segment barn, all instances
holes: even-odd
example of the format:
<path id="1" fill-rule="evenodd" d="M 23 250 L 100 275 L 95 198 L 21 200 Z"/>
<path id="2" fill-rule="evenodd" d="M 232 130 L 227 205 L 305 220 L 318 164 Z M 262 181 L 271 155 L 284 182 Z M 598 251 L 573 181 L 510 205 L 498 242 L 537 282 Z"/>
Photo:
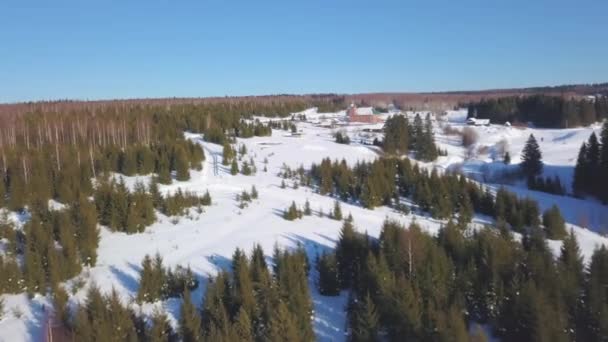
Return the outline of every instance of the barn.
<path id="1" fill-rule="evenodd" d="M 347 111 L 347 114 L 349 122 L 368 123 L 372 124 L 381 122 L 383 120 L 379 116 L 375 115 L 374 111 L 372 107 L 363 107 L 359 108 L 352 104 L 351 104 Z"/>

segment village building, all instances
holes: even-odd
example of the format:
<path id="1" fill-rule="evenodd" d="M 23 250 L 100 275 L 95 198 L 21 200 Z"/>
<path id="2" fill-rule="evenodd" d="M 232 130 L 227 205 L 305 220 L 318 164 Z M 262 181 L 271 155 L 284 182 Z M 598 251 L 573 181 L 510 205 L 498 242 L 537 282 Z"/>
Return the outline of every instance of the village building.
<path id="1" fill-rule="evenodd" d="M 472 117 L 468 119 L 467 119 L 466 123 L 469 125 L 478 126 L 489 126 L 490 124 L 490 119 L 480 119 Z"/>
<path id="2" fill-rule="evenodd" d="M 358 108 L 353 104 L 351 104 L 347 111 L 348 121 L 352 123 L 356 122 L 359 123 L 367 123 L 372 124 L 382 122 L 382 118 L 378 116 L 374 113 L 374 109 L 371 107 L 364 107 Z"/>

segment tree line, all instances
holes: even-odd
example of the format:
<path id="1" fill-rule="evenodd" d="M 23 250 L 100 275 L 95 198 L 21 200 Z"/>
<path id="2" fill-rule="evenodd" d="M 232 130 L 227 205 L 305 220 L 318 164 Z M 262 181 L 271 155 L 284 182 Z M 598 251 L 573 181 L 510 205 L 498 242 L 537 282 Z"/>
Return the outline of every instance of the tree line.
<path id="1" fill-rule="evenodd" d="M 599 140 L 594 132 L 591 134 L 587 142 L 583 142 L 579 151 L 573 177 L 573 191 L 576 196 L 591 195 L 599 199 L 605 203 L 608 202 L 608 180 L 606 176 L 608 173 L 608 119 L 603 124 Z"/>
<path id="2" fill-rule="evenodd" d="M 535 228 L 524 234 L 520 243 L 508 230 L 487 228 L 470 232 L 450 221 L 442 227 L 436 237 L 423 232 L 418 224 L 412 223 L 407 229 L 394 221 L 386 221 L 377 240 L 355 231 L 351 220 L 344 223 L 334 252 L 320 255 L 317 262 L 319 291 L 325 295 L 336 295 L 345 290 L 350 292 L 348 308 L 349 339 L 353 341 L 392 341 L 415 340 L 450 341 L 487 341 L 489 337 L 480 329 L 471 328 L 483 324 L 490 327 L 491 334 L 506 341 L 603 341 L 608 334 L 608 250 L 603 246 L 595 250 L 589 264 L 585 268 L 578 243 L 572 232 L 565 237 L 558 258 L 554 257 L 540 230 Z"/>
<path id="3" fill-rule="evenodd" d="M 461 227 L 471 222 L 474 212 L 490 216 L 515 231 L 522 232 L 532 227 L 540 227 L 541 223 L 540 217 L 541 213 L 536 201 L 529 198 L 521 198 L 501 187 L 493 195 L 490 190 L 458 174 L 450 173 L 440 174 L 435 168 L 430 172 L 407 159 L 391 158 L 380 158 L 370 162 L 359 162 L 351 167 L 344 160 L 332 162 L 328 157 L 319 164 L 312 164 L 309 172 L 284 172 L 300 179 L 301 183 L 311 186 L 322 194 L 329 194 L 346 201 L 358 203 L 367 208 L 386 205 L 407 213 L 411 208 L 403 203 L 405 198 L 409 199 L 414 203 L 413 207 L 438 219 L 455 219 Z M 554 228 L 544 227 L 550 236 L 561 236 L 561 233 L 554 234 L 548 232 Z"/>
<path id="4" fill-rule="evenodd" d="M 426 116 L 424 122 L 418 113 L 411 124 L 406 116 L 402 115 L 393 115 L 386 120 L 384 127 L 384 138 L 381 145 L 385 153 L 393 155 L 404 155 L 411 151 L 415 152 L 416 159 L 426 161 L 431 161 L 436 159 L 438 155 L 446 153 L 439 150 L 435 143 L 434 138 L 431 118 L 429 113 Z"/>
<path id="5" fill-rule="evenodd" d="M 74 313 L 70 315 L 64 290 L 57 291 L 54 302 L 56 310 L 75 339 L 81 341 L 252 341 L 313 341 L 314 337 L 311 321 L 312 305 L 308 283 L 309 264 L 304 250 L 299 248 L 291 252 L 274 247 L 272 273 L 262 249 L 256 244 L 249 258 L 240 248 L 234 251 L 230 272 L 224 270 L 209 278 L 205 295 L 199 309 L 192 301 L 191 292 L 198 285 L 188 275 L 187 269 L 180 271 L 187 276 L 180 277 L 164 267 L 160 256 L 143 258 L 138 299 L 144 301 L 154 301 L 166 295 L 181 294 L 182 302 L 178 329 L 174 330 L 170 325 L 166 314 L 160 310 L 155 311 L 148 320 L 129 306 L 124 306 L 115 290 L 103 296 L 95 285 L 91 286 L 85 302 L 74 309 Z M 182 281 L 172 281 L 179 286 L 171 285 L 171 279 L 177 279 Z"/>
<path id="6" fill-rule="evenodd" d="M 145 228 L 156 222 L 155 209 L 168 216 L 182 216 L 186 214 L 186 209 L 197 208 L 198 213 L 202 213 L 202 206 L 211 206 L 211 196 L 207 190 L 202 196 L 179 189 L 172 194 L 162 195 L 159 190 L 157 181 L 153 179 L 148 187 L 140 182 L 135 183 L 133 191 L 129 190 L 122 179 L 118 182 L 113 179 L 99 179 L 99 183 L 93 194 L 93 200 L 98 212 L 99 223 L 115 231 L 120 231 L 132 234 L 132 233 L 143 232 Z"/>
<path id="7" fill-rule="evenodd" d="M 597 96 L 594 101 L 586 99 L 569 98 L 560 96 L 532 95 L 530 96 L 522 96 L 502 97 L 490 99 L 483 99 L 478 102 L 468 103 L 468 117 L 485 118 L 497 123 L 526 123 L 531 122 L 538 127 L 555 128 L 563 128 L 583 126 L 608 118 L 608 96 Z"/>
<path id="8" fill-rule="evenodd" d="M 140 145 L 127 147 L 124 151 L 115 146 L 102 147 L 98 152 L 86 151 L 74 146 L 55 148 L 46 147 L 39 150 L 24 150 L 19 147 L 3 152 L 0 161 L 0 207 L 6 207 L 13 211 L 21 210 L 36 200 L 48 200 L 53 199 L 64 204 L 72 202 L 80 195 L 91 195 L 93 188 L 92 179 L 111 172 L 121 173 L 128 176 L 155 173 L 159 182 L 165 184 L 171 183 L 173 172 L 177 180 L 184 181 L 190 178 L 190 169 L 201 169 L 201 163 L 204 159 L 204 153 L 200 146 L 188 140 L 182 140 L 159 142 L 148 146 Z M 54 154 L 58 151 L 58 157 Z"/>
<path id="9" fill-rule="evenodd" d="M 578 155 L 572 179 L 572 195 L 580 197 L 587 195 L 593 196 L 604 202 L 608 202 L 608 182 L 603 175 L 608 174 L 608 120 L 605 120 L 601 130 L 599 140 L 596 134 L 592 132 L 587 141 L 582 143 Z M 522 161 L 520 165 L 520 170 L 527 180 L 528 188 L 560 195 L 567 193 L 558 176 L 542 178 L 542 173 L 544 166 L 542 160 L 542 154 L 536 138 L 531 134 L 528 139 L 522 152 Z"/>

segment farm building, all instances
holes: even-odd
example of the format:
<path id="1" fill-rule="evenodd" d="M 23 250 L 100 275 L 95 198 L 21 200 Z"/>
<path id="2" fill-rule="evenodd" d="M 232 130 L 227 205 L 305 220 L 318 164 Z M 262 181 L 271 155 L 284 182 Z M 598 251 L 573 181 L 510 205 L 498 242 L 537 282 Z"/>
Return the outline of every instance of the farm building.
<path id="1" fill-rule="evenodd" d="M 482 126 L 486 126 L 490 125 L 490 119 L 482 119 L 475 118 L 471 118 L 467 119 L 467 125 Z"/>
<path id="2" fill-rule="evenodd" d="M 382 120 L 379 116 L 375 115 L 374 111 L 372 107 L 364 107 L 358 108 L 353 104 L 347 109 L 347 114 L 349 122 L 370 123 L 372 124 L 382 122 Z"/>

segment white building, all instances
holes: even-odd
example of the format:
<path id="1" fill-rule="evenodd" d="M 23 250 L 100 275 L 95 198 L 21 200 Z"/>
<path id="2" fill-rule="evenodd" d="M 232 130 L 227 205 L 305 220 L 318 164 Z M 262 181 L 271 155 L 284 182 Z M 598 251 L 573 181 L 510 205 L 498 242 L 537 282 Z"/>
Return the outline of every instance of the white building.
<path id="1" fill-rule="evenodd" d="M 471 118 L 467 119 L 467 125 L 482 126 L 486 126 L 490 125 L 490 119 L 482 119 L 475 118 Z"/>

